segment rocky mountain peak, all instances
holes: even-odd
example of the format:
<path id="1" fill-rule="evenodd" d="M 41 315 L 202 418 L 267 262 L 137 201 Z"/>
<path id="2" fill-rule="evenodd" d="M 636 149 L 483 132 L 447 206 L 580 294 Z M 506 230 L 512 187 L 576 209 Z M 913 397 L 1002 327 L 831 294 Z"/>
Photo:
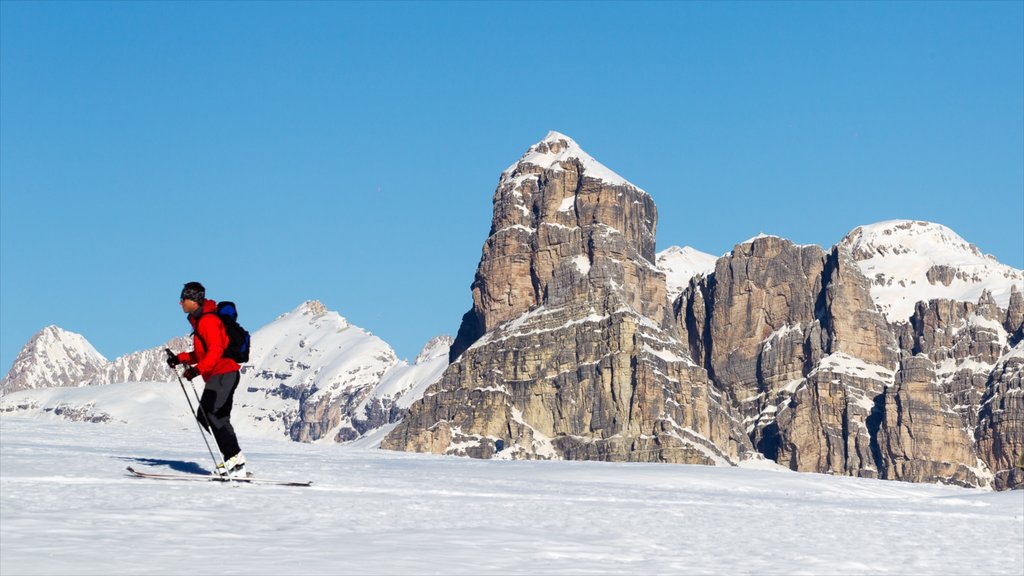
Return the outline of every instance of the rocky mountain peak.
<path id="1" fill-rule="evenodd" d="M 504 172 L 493 197 L 493 220 L 473 286 L 473 308 L 466 316 L 451 350 L 452 360 L 485 333 L 540 306 L 559 307 L 571 303 L 597 303 L 600 308 L 623 305 L 665 324 L 664 275 L 654 264 L 655 233 L 657 214 L 652 198 L 589 156 L 572 139 L 553 131 L 544 140 L 532 146 L 517 163 Z M 643 297 L 644 288 L 658 295 L 652 299 Z"/>
<path id="2" fill-rule="evenodd" d="M 386 448 L 512 458 L 571 458 L 621 461 L 732 462 L 751 448 L 735 416 L 710 389 L 707 374 L 693 363 L 677 335 L 667 293 L 665 272 L 655 265 L 656 208 L 651 197 L 590 157 L 571 139 L 553 131 L 503 174 L 493 198 L 494 215 L 473 285 L 473 308 L 465 315 L 450 355 L 451 365 L 382 444 Z"/>

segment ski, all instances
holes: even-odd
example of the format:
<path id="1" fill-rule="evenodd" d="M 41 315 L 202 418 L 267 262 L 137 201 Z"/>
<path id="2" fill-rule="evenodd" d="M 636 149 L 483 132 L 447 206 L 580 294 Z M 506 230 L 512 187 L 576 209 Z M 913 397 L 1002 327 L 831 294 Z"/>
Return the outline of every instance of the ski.
<path id="1" fill-rule="evenodd" d="M 249 477 L 236 478 L 234 477 L 225 477 L 213 475 L 160 473 L 144 472 L 136 470 L 129 465 L 126 470 L 135 477 L 165 480 L 218 482 L 225 483 L 238 483 L 268 485 L 307 487 L 312 485 L 312 481 L 286 481 Z"/>

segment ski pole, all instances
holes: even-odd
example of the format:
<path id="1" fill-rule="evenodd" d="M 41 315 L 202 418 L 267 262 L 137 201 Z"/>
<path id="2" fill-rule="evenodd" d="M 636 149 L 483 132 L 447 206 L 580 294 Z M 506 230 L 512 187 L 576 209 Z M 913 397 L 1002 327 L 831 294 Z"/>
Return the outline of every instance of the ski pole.
<path id="1" fill-rule="evenodd" d="M 201 412 L 204 420 L 209 421 L 202 406 L 197 393 L 193 385 L 193 391 L 197 398 L 198 409 L 198 413 L 192 405 L 191 400 L 188 396 L 183 382 L 176 369 L 172 368 L 177 378 L 188 403 L 192 414 L 197 415 Z M 208 441 L 206 434 L 196 416 L 196 421 L 209 453 L 214 463 L 215 472 L 217 468 L 217 460 Z M 174 355 L 170 349 L 165 349 L 169 357 Z"/>

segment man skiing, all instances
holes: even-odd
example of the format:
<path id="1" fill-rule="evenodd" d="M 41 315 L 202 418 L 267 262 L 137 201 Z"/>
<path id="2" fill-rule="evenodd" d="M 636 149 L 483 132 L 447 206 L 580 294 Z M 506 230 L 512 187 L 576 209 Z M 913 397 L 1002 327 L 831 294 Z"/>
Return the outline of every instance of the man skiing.
<path id="1" fill-rule="evenodd" d="M 223 355 L 229 341 L 224 325 L 217 313 L 217 302 L 205 299 L 205 289 L 200 282 L 187 282 L 181 291 L 180 305 L 193 329 L 193 351 L 168 356 L 167 363 L 174 370 L 179 363 L 189 365 L 182 376 L 190 381 L 201 375 L 205 383 L 197 416 L 201 425 L 211 431 L 225 461 L 217 466 L 217 474 L 235 477 L 246 477 L 245 458 L 240 449 L 230 418 L 234 393 L 240 381 L 240 366 L 236 361 Z"/>

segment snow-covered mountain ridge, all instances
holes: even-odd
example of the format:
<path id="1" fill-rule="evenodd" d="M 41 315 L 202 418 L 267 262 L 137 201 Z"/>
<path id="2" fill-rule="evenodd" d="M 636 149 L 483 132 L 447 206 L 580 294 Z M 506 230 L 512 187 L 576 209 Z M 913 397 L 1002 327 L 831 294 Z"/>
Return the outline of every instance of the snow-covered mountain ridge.
<path id="1" fill-rule="evenodd" d="M 667 291 L 670 300 L 675 300 L 684 290 L 692 277 L 699 275 L 705 275 L 713 272 L 718 258 L 712 255 L 699 251 L 688 246 L 684 247 L 672 246 L 656 254 L 656 266 L 666 274 Z"/>
<path id="2" fill-rule="evenodd" d="M 871 296 L 890 322 L 905 322 L 913 314 L 916 303 L 942 299 L 976 302 L 986 290 L 1000 307 L 1007 308 L 1013 286 L 1024 291 L 1024 271 L 1000 263 L 992 255 L 983 255 L 978 248 L 941 224 L 907 220 L 892 220 L 855 228 L 839 244 L 849 249 L 864 275 L 871 281 Z"/>
<path id="3" fill-rule="evenodd" d="M 269 435 L 311 441 L 326 439 L 342 441 L 356 440 L 373 431 L 393 424 L 411 402 L 405 395 L 419 393 L 440 374 L 445 366 L 450 337 L 436 337 L 424 348 L 413 365 L 398 359 L 389 345 L 316 301 L 308 301 L 253 332 L 250 362 L 242 366 L 243 379 L 235 400 L 235 417 Z M 104 420 L 92 408 L 90 397 L 111 385 L 126 382 L 161 382 L 178 384 L 176 376 L 166 364 L 164 348 L 183 350 L 191 348 L 190 340 L 177 337 L 166 344 L 107 361 L 82 336 L 50 326 L 32 338 L 19 355 L 14 367 L 0 383 L 0 410 L 10 412 L 56 413 L 72 419 Z M 54 389 L 87 386 L 94 388 L 76 395 Z"/>
<path id="4" fill-rule="evenodd" d="M 83 335 L 67 331 L 51 324 L 34 335 L 21 350 L 10 370 L 0 381 L 0 396 L 21 390 L 65 386 L 77 387 L 129 381 L 174 381 L 174 375 L 166 364 L 164 349 L 182 350 L 191 345 L 186 336 L 176 337 L 161 345 L 146 350 L 130 353 L 110 361 L 97 351 Z"/>
<path id="5" fill-rule="evenodd" d="M 1008 308 L 1013 287 L 1024 293 L 1024 271 L 1001 263 L 994 256 L 984 254 L 975 246 L 944 225 L 925 221 L 905 220 L 890 220 L 853 228 L 836 245 L 849 251 L 861 271 L 871 282 L 872 300 L 890 323 L 908 322 L 917 303 L 938 299 L 976 303 L 987 290 L 1000 308 Z M 671 246 L 657 254 L 657 264 L 667 275 L 670 297 L 678 296 L 692 277 L 714 273 L 717 258 L 689 247 Z M 761 238 L 785 238 L 761 233 L 737 245 L 747 245 Z"/>

